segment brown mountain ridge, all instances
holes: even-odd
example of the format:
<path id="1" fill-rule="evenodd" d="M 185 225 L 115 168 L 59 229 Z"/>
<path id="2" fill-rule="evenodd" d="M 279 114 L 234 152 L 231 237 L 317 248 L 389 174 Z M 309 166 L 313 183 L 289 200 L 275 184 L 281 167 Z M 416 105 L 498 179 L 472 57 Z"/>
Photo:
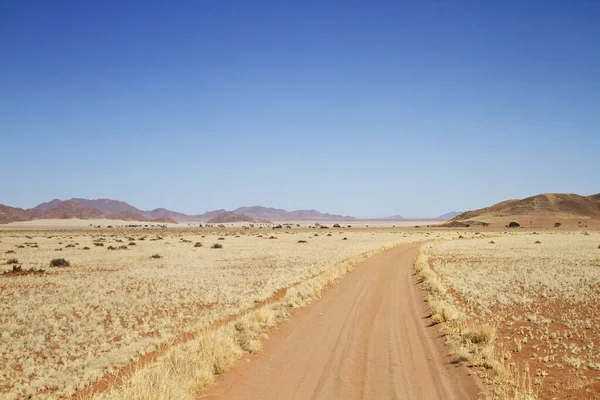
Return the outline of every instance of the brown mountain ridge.
<path id="1" fill-rule="evenodd" d="M 241 207 L 229 212 L 223 209 L 208 211 L 202 214 L 190 215 L 162 208 L 147 211 L 141 210 L 123 201 L 108 199 L 95 199 L 73 198 L 69 200 L 55 199 L 51 201 L 42 203 L 30 209 L 16 208 L 0 204 L 0 223 L 38 219 L 67 219 L 71 218 L 88 219 L 104 218 L 137 221 L 166 222 L 209 222 L 213 223 L 236 222 L 267 222 L 271 220 L 284 221 L 307 220 L 357 220 L 353 217 L 324 213 L 314 210 L 304 210 L 288 211 L 281 209 L 258 206 L 248 207 Z"/>
<path id="2" fill-rule="evenodd" d="M 506 200 L 491 206 L 462 213 L 451 219 L 449 223 L 487 222 L 491 223 L 512 220 L 519 220 L 527 222 L 536 221 L 545 221 L 550 223 L 574 221 L 587 220 L 600 220 L 600 194 L 585 196 L 574 194 L 548 193 L 533 196 L 522 199 Z"/>

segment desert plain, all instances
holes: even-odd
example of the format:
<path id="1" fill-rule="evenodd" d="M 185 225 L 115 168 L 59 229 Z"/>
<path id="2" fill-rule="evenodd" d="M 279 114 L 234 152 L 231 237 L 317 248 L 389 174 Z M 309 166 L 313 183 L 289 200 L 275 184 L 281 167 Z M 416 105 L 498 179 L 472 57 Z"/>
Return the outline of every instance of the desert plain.
<path id="1" fill-rule="evenodd" d="M 411 280 L 422 290 L 431 310 L 423 319 L 444 338 L 449 363 L 465 369 L 483 383 L 479 398 L 599 398 L 600 386 L 600 231 L 593 228 L 526 228 L 485 227 L 451 228 L 355 223 L 286 226 L 279 228 L 231 224 L 224 227 L 154 226 L 127 228 L 111 220 L 111 228 L 99 221 L 72 221 L 57 226 L 31 220 L 21 226 L 5 225 L 0 231 L 0 397 L 10 399 L 33 398 L 155 398 L 158 390 L 163 398 L 198 398 L 241 357 L 260 353 L 264 342 L 280 323 L 293 324 L 295 310 L 328 295 L 329 288 L 374 254 L 399 246 L 420 242 Z"/>

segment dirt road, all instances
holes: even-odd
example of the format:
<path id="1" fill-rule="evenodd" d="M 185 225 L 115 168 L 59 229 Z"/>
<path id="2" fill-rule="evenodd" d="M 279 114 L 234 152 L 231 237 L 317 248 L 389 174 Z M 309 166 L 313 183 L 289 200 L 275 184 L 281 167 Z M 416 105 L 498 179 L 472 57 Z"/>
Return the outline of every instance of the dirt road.
<path id="1" fill-rule="evenodd" d="M 257 355 L 247 356 L 232 369 L 218 378 L 216 384 L 201 398 L 222 399 L 471 399 L 477 399 L 481 388 L 465 367 L 452 365 L 439 330 L 430 325 L 427 308 L 413 275 L 413 261 L 419 245 L 408 245 L 387 251 L 368 260 L 326 293 L 320 301 L 294 314 L 290 320 L 271 332 L 269 339 L 265 340 L 263 351 Z"/>

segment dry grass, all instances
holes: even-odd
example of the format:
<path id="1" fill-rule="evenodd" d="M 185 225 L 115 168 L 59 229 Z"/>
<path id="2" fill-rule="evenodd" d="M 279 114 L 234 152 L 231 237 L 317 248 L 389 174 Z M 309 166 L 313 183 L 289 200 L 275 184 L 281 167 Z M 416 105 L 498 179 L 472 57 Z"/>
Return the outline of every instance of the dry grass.
<path id="1" fill-rule="evenodd" d="M 579 232 L 563 232 L 556 234 L 519 234 L 501 235 L 490 242 L 489 237 L 466 240 L 442 241 L 426 245 L 422 248 L 417 261 L 417 268 L 430 302 L 434 322 L 442 323 L 456 349 L 456 361 L 486 368 L 487 372 L 481 375 L 493 384 L 495 395 L 501 398 L 548 398 L 564 396 L 585 397 L 598 395 L 598 387 L 593 384 L 600 379 L 600 375 L 594 368 L 600 361 L 600 325 L 597 319 L 597 305 L 600 301 L 600 254 L 596 248 L 600 236 L 597 231 L 586 235 Z M 569 384 L 573 381 L 588 382 L 587 386 Z"/>
<path id="2" fill-rule="evenodd" d="M 343 242 L 337 235 L 314 238 L 309 230 L 281 231 L 278 240 L 268 240 L 260 231 L 206 230 L 187 231 L 180 229 L 168 231 L 148 231 L 142 230 L 2 232 L 0 239 L 0 272 L 13 268 L 4 261 L 17 256 L 23 268 L 46 267 L 53 258 L 66 258 L 70 263 L 70 268 L 52 268 L 42 275 L 0 278 L 0 394 L 4 397 L 34 396 L 38 398 L 72 395 L 106 374 L 112 373 L 166 344 L 173 343 L 158 361 L 136 371 L 119 389 L 105 394 L 111 398 L 154 398 L 155 388 L 161 388 L 161 399 L 186 399 L 211 382 L 213 375 L 224 370 L 244 352 L 254 352 L 260 350 L 260 340 L 270 326 L 288 315 L 293 308 L 309 303 L 320 296 L 323 288 L 337 280 L 370 253 L 392 245 L 427 239 L 437 234 L 385 230 L 343 231 L 348 240 Z M 282 288 L 290 288 L 283 299 L 246 314 Z M 225 237 L 227 246 L 213 251 L 209 246 L 195 247 L 196 242 L 214 243 L 218 237 Z M 242 319 L 214 329 L 214 322 L 243 314 Z M 108 250 L 133 242 L 137 243 L 126 250 Z M 307 239 L 308 244 L 298 245 L 298 239 Z M 179 340 L 187 334 L 192 340 Z M 150 258 L 154 254 L 160 254 L 160 259 Z"/>

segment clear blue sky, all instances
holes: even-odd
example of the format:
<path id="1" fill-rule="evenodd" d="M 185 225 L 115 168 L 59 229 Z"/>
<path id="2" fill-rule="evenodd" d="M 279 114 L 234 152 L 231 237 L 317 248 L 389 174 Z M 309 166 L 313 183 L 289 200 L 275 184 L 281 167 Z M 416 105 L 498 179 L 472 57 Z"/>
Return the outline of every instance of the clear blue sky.
<path id="1" fill-rule="evenodd" d="M 365 217 L 399 214 L 411 217 L 438 215 L 447 211 L 477 208 L 503 200 L 547 192 L 600 193 L 600 0 L 359 2 L 283 1 L 53 1 L 1 0 L 0 6 L 0 203 L 27 208 L 54 198 L 111 198 L 124 200 L 142 209 L 162 207 L 190 213 L 257 204 L 291 209 L 306 208 Z"/>

